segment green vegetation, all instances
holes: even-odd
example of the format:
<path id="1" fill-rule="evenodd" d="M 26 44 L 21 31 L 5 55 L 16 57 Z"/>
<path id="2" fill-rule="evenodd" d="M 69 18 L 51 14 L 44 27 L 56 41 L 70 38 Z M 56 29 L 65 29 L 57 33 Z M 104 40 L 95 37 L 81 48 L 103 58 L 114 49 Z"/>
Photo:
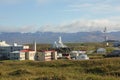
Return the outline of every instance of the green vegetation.
<path id="1" fill-rule="evenodd" d="M 86 50 L 88 52 L 92 50 L 96 51 L 97 49 L 103 47 L 101 48 L 106 48 L 106 51 L 107 49 L 107 53 L 109 53 L 113 50 L 115 49 L 113 48 L 111 43 L 109 46 L 110 47 L 106 47 L 105 45 L 106 44 L 101 42 L 97 43 L 91 43 L 93 42 L 89 43 L 65 43 L 65 45 L 66 45 L 72 49 L 73 50 Z M 51 48 L 52 44 L 37 44 L 37 50 L 49 50 Z M 29 48 L 33 48 L 33 44 L 27 44 L 31 47 Z M 94 53 L 96 53 L 95 51 Z"/>
<path id="2" fill-rule="evenodd" d="M 108 58 L 106 59 L 101 59 L 85 60 L 81 61 L 67 60 L 60 60 L 47 62 L 31 61 L 10 61 L 12 60 L 4 61 L 0 61 L 0 80 L 120 80 L 120 58 Z"/>

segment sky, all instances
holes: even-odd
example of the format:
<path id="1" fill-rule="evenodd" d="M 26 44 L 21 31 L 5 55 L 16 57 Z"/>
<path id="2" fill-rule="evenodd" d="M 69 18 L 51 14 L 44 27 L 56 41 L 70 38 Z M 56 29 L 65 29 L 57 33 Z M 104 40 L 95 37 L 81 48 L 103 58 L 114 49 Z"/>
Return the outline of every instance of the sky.
<path id="1" fill-rule="evenodd" d="M 103 31 L 106 26 L 109 32 L 114 31 L 120 31 L 120 0 L 0 0 L 0 32 L 34 32 L 38 31 L 47 32 L 61 32 L 72 33 L 76 32 Z"/>

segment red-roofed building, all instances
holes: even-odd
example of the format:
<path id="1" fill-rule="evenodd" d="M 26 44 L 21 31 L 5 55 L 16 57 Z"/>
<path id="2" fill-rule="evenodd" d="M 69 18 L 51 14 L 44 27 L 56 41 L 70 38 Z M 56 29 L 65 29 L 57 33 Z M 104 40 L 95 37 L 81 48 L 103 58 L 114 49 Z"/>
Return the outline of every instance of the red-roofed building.
<path id="1" fill-rule="evenodd" d="M 36 52 L 32 50 L 28 49 L 23 49 L 25 50 L 15 51 L 10 53 L 10 59 L 13 60 L 35 60 L 35 58 Z"/>
<path id="2" fill-rule="evenodd" d="M 25 54 L 25 60 L 35 60 L 35 58 L 36 52 L 34 50 L 26 49 L 25 50 L 21 50 L 20 52 L 24 52 Z"/>

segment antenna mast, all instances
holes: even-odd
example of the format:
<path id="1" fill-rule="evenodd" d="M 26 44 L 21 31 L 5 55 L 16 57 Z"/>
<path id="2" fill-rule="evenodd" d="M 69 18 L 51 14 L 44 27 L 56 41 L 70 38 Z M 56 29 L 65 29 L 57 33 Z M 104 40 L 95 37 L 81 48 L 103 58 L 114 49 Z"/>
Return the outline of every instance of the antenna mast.
<path id="1" fill-rule="evenodd" d="M 107 28 L 105 26 L 103 33 L 104 31 L 104 41 L 106 42 L 107 41 L 107 37 L 106 32 L 107 34 Z"/>
<path id="2" fill-rule="evenodd" d="M 106 46 L 109 46 L 109 43 L 107 42 L 108 38 L 106 32 L 107 34 L 107 28 L 105 26 L 103 33 L 104 31 L 104 40 L 106 44 Z"/>

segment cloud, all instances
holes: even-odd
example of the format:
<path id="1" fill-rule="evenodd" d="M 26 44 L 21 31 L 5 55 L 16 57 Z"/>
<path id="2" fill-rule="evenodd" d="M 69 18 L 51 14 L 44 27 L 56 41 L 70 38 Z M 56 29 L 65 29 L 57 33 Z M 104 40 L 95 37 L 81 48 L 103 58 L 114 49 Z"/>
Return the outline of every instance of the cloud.
<path id="1" fill-rule="evenodd" d="M 105 19 L 101 19 L 97 20 L 77 20 L 69 23 L 63 24 L 57 26 L 49 25 L 43 26 L 41 29 L 40 27 L 41 31 L 46 32 L 50 31 L 51 32 L 65 32 L 69 33 L 80 32 L 84 32 L 88 31 L 86 32 L 95 31 L 103 31 L 104 28 L 107 27 L 109 32 L 112 31 L 116 31 L 120 30 L 120 23 L 118 22 L 113 21 Z"/>
<path id="2" fill-rule="evenodd" d="M 65 11 L 72 11 L 70 12 L 79 11 L 87 11 L 91 13 L 101 13 L 99 14 L 104 13 L 113 13 L 120 12 L 120 5 L 116 3 L 112 4 L 113 3 L 101 3 L 103 2 L 97 3 L 91 3 L 85 2 L 87 3 L 80 3 L 68 5 L 68 9 Z"/>
<path id="3" fill-rule="evenodd" d="M 114 17 L 116 18 L 104 19 L 93 19 L 89 20 L 87 19 L 75 20 L 67 23 L 63 23 L 56 25 L 51 25 L 47 24 L 49 25 L 44 25 L 40 27 L 37 25 L 28 25 L 20 27 L 4 26 L 0 26 L 1 30 L 0 28 L 0 32 L 34 32 L 38 31 L 45 32 L 62 32 L 69 33 L 82 32 L 86 32 L 99 31 L 103 31 L 106 26 L 108 30 L 108 32 L 115 31 L 119 31 L 120 29 L 120 24 L 118 18 Z"/>
<path id="4" fill-rule="evenodd" d="M 22 33 L 27 32 L 34 32 L 38 29 L 36 29 L 36 25 L 28 25 L 20 27 L 7 26 L 0 26 L 1 30 L 0 28 L 0 32 L 24 32 Z"/>
<path id="5" fill-rule="evenodd" d="M 60 12 L 62 8 L 63 11 L 64 9 L 69 12 L 72 12 L 81 11 L 77 13 L 81 15 L 79 15 L 75 15 L 73 12 L 73 15 L 70 15 L 71 19 L 75 16 L 79 17 L 80 16 L 83 18 L 84 16 L 85 18 L 87 14 L 89 18 L 90 15 L 90 18 L 92 19 L 88 19 L 75 20 L 68 23 L 62 23 L 57 25 L 53 25 L 47 24 L 49 25 L 43 25 L 42 27 L 38 28 L 38 26 L 34 25 L 28 25 L 20 27 L 14 27 L 4 26 L 0 26 L 0 31 L 11 32 L 33 32 L 37 30 L 43 31 L 44 32 L 48 31 L 55 32 L 70 32 L 70 33 L 74 32 L 95 31 L 101 31 L 105 28 L 103 27 L 107 27 L 109 31 L 115 31 L 120 30 L 120 25 L 119 20 L 120 22 L 120 17 L 111 17 L 109 16 L 113 16 L 117 13 L 119 16 L 120 12 L 120 7 L 119 2 L 117 3 L 118 0 L 92 0 L 94 1 L 86 0 L 54 0 L 34 0 L 33 1 L 34 2 L 40 4 L 40 5 L 54 2 L 55 4 L 56 2 L 59 3 L 60 1 L 60 5 L 58 6 L 55 6 L 56 9 L 54 10 L 60 10 Z M 16 4 L 21 2 L 25 2 L 26 1 L 27 5 L 28 4 L 30 3 L 28 2 L 33 0 L 1 0 L 0 0 L 0 4 Z M 66 17 L 66 13 L 59 13 L 60 16 L 63 16 L 64 18 L 64 14 Z M 49 14 L 49 10 L 48 9 L 48 14 L 49 16 L 53 15 L 57 15 L 59 14 Z M 99 19 L 100 18 L 105 17 L 110 17 L 111 18 L 103 19 Z M 95 13 L 99 14 L 101 15 L 94 15 Z M 107 14 L 109 13 L 112 13 L 112 15 Z M 104 12 L 107 15 L 103 15 Z M 93 19 L 94 18 L 95 18 L 99 18 L 98 19 Z M 69 16 L 68 14 L 67 18 Z M 59 17 L 56 18 L 59 19 Z M 45 11 L 40 11 L 43 12 Z M 53 3 L 52 5 L 54 5 Z M 48 5 L 47 7 L 49 7 Z M 61 7 L 59 8 L 57 7 Z M 84 14 L 82 15 L 80 14 Z M 52 20 L 51 18 L 50 20 Z M 8 23 L 7 25 L 9 25 Z M 91 17 L 94 17 L 92 18 Z M 41 19 L 42 21 L 42 18 Z M 37 28 L 39 29 L 36 29 Z"/>

